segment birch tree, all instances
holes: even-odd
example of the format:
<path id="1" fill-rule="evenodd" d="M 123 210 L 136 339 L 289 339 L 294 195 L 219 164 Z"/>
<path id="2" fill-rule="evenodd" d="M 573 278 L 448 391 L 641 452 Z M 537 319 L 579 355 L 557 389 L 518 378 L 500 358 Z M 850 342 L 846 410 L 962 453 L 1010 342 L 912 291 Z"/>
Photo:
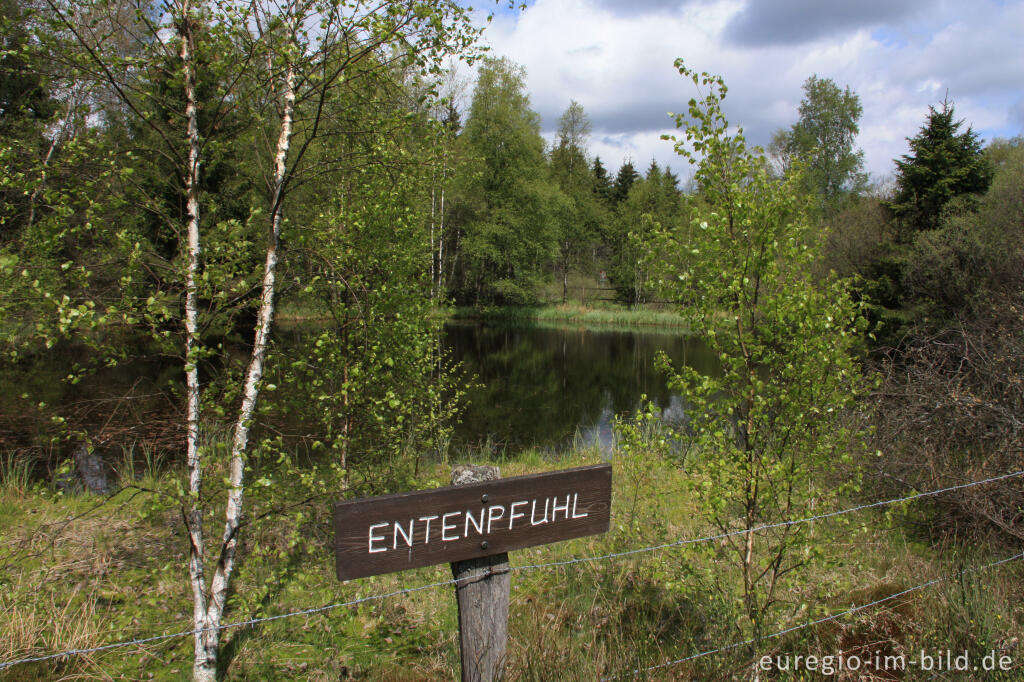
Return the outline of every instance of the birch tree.
<path id="1" fill-rule="evenodd" d="M 852 462 L 857 433 L 849 414 L 867 385 L 853 356 L 866 323 L 842 282 L 830 277 L 817 282 L 812 269 L 821 249 L 798 171 L 782 181 L 774 178 L 761 151 L 748 148 L 741 129 L 734 133 L 720 107 L 727 90 L 720 77 L 695 73 L 677 59 L 676 66 L 704 95 L 689 101 L 688 115 L 676 115 L 685 138 L 675 142 L 676 151 L 696 164 L 700 195 L 692 208 L 690 224 L 664 229 L 653 245 L 662 292 L 681 304 L 681 312 L 721 362 L 722 376 L 708 377 L 689 367 L 670 367 L 670 385 L 691 402 L 686 438 L 696 449 L 691 487 L 700 498 L 703 517 L 722 532 L 747 531 L 701 550 L 729 560 L 739 568 L 742 613 L 736 621 L 742 634 L 757 643 L 779 609 L 784 589 L 817 558 L 810 527 L 784 525 L 754 533 L 759 527 L 807 516 L 857 485 L 858 477 Z"/>
<path id="2" fill-rule="evenodd" d="M 253 3 L 251 21 L 257 28 L 256 41 L 266 60 L 269 91 L 259 99 L 271 104 L 278 117 L 268 201 L 267 245 L 254 341 L 242 391 L 243 398 L 233 429 L 224 530 L 209 594 L 194 592 L 195 603 L 205 607 L 201 648 L 197 640 L 196 679 L 210 679 L 216 668 L 218 630 L 234 565 L 243 511 L 245 464 L 251 426 L 258 400 L 275 309 L 280 241 L 289 188 L 294 180 L 325 172 L 324 168 L 345 162 L 329 154 L 319 154 L 315 169 L 302 166 L 307 154 L 324 138 L 321 130 L 332 93 L 347 76 L 368 77 L 366 67 L 386 69 L 393 60 L 424 59 L 420 52 L 448 50 L 447 39 L 457 39 L 455 32 L 438 31 L 430 24 L 444 19 L 445 9 L 382 4 L 352 15 L 346 4 L 302 0 L 281 5 Z M 300 147 L 291 155 L 297 109 L 301 105 L 303 131 Z M 202 546 L 195 551 L 202 557 Z"/>
<path id="3" fill-rule="evenodd" d="M 562 304 L 567 301 L 569 270 L 592 243 L 596 241 L 599 219 L 599 212 L 594 198 L 593 183 L 587 160 L 587 145 L 591 129 L 591 123 L 582 106 L 573 99 L 559 120 L 557 145 L 551 152 L 551 165 L 553 177 L 568 200 L 569 206 L 565 221 L 560 227 L 557 267 L 562 281 Z"/>
<path id="4" fill-rule="evenodd" d="M 134 52 L 115 49 L 95 22 L 80 22 L 81 11 L 118 16 L 114 2 L 64 4 L 59 0 L 46 0 L 53 18 L 81 49 L 73 61 L 81 76 L 106 86 L 116 99 L 120 113 L 151 133 L 156 154 L 176 169 L 184 211 L 180 219 L 152 204 L 168 233 L 178 235 L 179 247 L 162 266 L 181 275 L 158 277 L 164 290 L 152 293 L 132 311 L 120 310 L 128 321 L 144 314 L 154 329 L 179 322 L 184 376 L 185 457 L 188 483 L 179 500 L 189 540 L 188 574 L 192 592 L 195 650 L 192 675 L 197 681 L 216 678 L 222 625 L 245 522 L 248 458 L 252 451 L 251 432 L 261 404 L 277 301 L 280 293 L 281 244 L 293 192 L 307 184 L 358 164 L 361 132 L 355 127 L 340 133 L 336 122 L 344 117 L 330 108 L 347 89 L 356 100 L 388 86 L 389 76 L 399 63 L 432 74 L 449 54 L 463 54 L 476 36 L 463 9 L 446 0 L 424 3 L 386 2 L 366 4 L 327 0 L 256 1 L 236 4 L 189 0 L 169 0 L 133 11 L 124 32 L 138 40 Z M 217 147 L 217 128 L 232 112 L 250 111 L 256 140 L 265 140 L 250 162 L 266 169 L 263 207 L 253 207 L 244 225 L 211 224 L 204 217 L 217 198 L 204 195 L 203 168 Z M 203 387 L 200 366 L 219 351 L 203 337 L 215 317 L 250 302 L 256 307 L 252 346 L 246 366 L 235 387 Z M 204 433 L 233 411 L 230 446 L 225 464 L 213 460 Z M 209 471 L 218 471 L 225 466 L 223 498 L 211 491 Z M 223 529 L 212 543 L 208 525 L 215 511 L 223 508 Z M 176 289 L 182 293 L 180 314 L 167 301 Z M 246 244 L 260 241 L 264 243 L 259 265 L 251 260 L 260 252 Z M 101 326 L 113 310 L 89 319 Z M 166 83 L 164 89 L 146 89 L 157 78 Z M 200 91 L 209 86 L 208 99 L 201 101 Z M 149 115 L 155 105 L 164 116 Z M 148 248 L 134 241 L 137 253 Z"/>
<path id="5" fill-rule="evenodd" d="M 437 303 L 445 298 L 451 276 L 446 274 L 446 266 L 457 258 L 457 244 L 452 244 L 451 227 L 447 220 L 451 205 L 450 192 L 453 177 L 459 173 L 463 164 L 456 142 L 463 112 L 466 108 L 465 99 L 468 82 L 460 76 L 454 65 L 450 65 L 441 80 L 440 99 L 429 114 L 434 124 L 435 131 L 432 136 L 435 158 L 431 181 L 430 212 L 430 243 L 432 255 L 430 267 L 431 299 Z"/>
<path id="6" fill-rule="evenodd" d="M 525 91 L 525 73 L 523 68 L 506 59 L 487 58 L 481 67 L 463 137 L 467 150 L 475 159 L 475 165 L 464 180 L 464 234 L 461 247 L 462 283 L 456 297 L 476 305 L 499 303 L 527 303 L 535 300 L 540 283 L 548 273 L 545 267 L 557 251 L 556 225 L 568 210 L 568 201 L 550 181 L 540 133 L 539 116 L 529 108 L 529 98 Z"/>
<path id="7" fill-rule="evenodd" d="M 866 183 L 866 176 L 863 171 L 863 152 L 854 146 L 863 109 L 858 95 L 847 86 L 843 91 L 830 79 L 812 75 L 803 84 L 804 96 L 799 106 L 799 120 L 787 130 L 777 131 L 773 136 L 771 146 L 777 172 L 783 173 L 798 160 L 803 163 L 804 188 L 816 198 L 818 211 L 830 218 L 838 212 L 844 197 L 862 190 Z"/>

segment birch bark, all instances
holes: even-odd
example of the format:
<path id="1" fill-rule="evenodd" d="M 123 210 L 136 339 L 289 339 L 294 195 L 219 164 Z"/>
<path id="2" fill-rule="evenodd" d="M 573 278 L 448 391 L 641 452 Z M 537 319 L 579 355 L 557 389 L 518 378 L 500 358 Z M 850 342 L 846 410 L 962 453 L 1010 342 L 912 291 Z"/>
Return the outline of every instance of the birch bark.
<path id="1" fill-rule="evenodd" d="M 185 276 L 185 309 L 186 439 L 186 458 L 189 471 L 189 501 L 185 511 L 185 521 L 190 541 L 189 574 L 193 597 L 193 610 L 195 650 L 194 669 L 197 673 L 208 666 L 202 644 L 207 625 L 206 617 L 207 603 L 204 570 L 204 542 L 200 501 L 202 477 L 201 456 L 199 445 L 200 392 L 198 368 L 198 284 L 200 261 L 200 227 L 199 190 L 200 148 L 194 57 L 195 25 L 192 17 L 193 7 L 190 0 L 182 0 L 178 28 L 181 43 L 180 54 L 183 72 L 186 106 L 185 111 L 189 150 L 185 176 L 187 220 L 187 266 Z M 201 677 L 197 674 L 195 679 L 214 679 L 211 677 Z"/>
<path id="2" fill-rule="evenodd" d="M 194 672 L 195 679 L 204 682 L 215 679 L 219 642 L 219 629 L 236 557 L 238 534 L 242 519 L 244 492 L 245 457 L 252 420 L 259 397 L 260 385 L 275 311 L 276 275 L 278 252 L 283 216 L 282 203 L 287 175 L 287 158 L 293 130 L 296 73 L 294 62 L 289 60 L 282 88 L 283 105 L 278 140 L 276 146 L 269 233 L 262 285 L 262 294 L 253 347 L 250 357 L 243 392 L 243 399 L 235 425 L 228 475 L 229 490 L 220 555 L 210 588 L 209 602 L 205 616 L 207 630 L 202 633 L 202 654 L 203 666 L 199 666 L 200 650 L 197 645 L 197 666 Z"/>

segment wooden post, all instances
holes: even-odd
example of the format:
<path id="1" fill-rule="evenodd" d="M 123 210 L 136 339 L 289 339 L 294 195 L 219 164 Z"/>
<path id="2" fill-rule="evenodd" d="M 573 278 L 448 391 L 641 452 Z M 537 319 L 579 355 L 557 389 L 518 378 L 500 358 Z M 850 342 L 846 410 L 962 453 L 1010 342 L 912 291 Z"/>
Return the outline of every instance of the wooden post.
<path id="1" fill-rule="evenodd" d="M 451 563 L 453 577 L 461 581 L 456 585 L 460 635 L 461 673 L 463 682 L 493 682 L 503 678 L 507 638 L 507 628 L 511 578 L 507 552 L 490 556 Z M 500 479 L 500 470 L 493 466 L 458 466 L 452 469 L 451 481 L 454 486 Z"/>

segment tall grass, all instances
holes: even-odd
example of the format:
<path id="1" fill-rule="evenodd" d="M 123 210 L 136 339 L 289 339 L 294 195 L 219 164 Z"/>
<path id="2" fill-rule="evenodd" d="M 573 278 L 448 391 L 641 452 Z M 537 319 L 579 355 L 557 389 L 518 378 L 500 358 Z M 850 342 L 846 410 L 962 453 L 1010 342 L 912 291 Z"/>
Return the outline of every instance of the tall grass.
<path id="1" fill-rule="evenodd" d="M 144 442 L 134 442 L 123 448 L 119 463 L 114 465 L 114 471 L 121 486 L 128 486 L 139 482 L 150 483 L 157 483 L 163 469 L 166 454 L 155 449 Z"/>
<path id="2" fill-rule="evenodd" d="M 79 587 L 75 587 L 71 598 L 62 603 L 52 598 L 36 600 L 31 603 L 21 602 L 4 603 L 0 615 L 6 626 L 0 630 L 0 660 L 4 661 L 62 650 L 87 649 L 103 644 L 99 631 L 101 619 L 97 617 L 95 600 L 88 597 L 78 598 Z M 50 679 L 73 680 L 80 679 L 97 679 L 93 656 L 87 654 L 52 663 L 29 664 L 1 672 L 3 679 L 31 681 Z"/>
<path id="3" fill-rule="evenodd" d="M 8 492 L 20 497 L 25 495 L 30 489 L 32 477 L 32 464 L 29 458 L 16 451 L 0 452 L 0 486 Z"/>
<path id="4" fill-rule="evenodd" d="M 629 327 L 652 327 L 685 328 L 685 322 L 678 313 L 640 308 L 631 310 L 619 307 L 608 307 L 594 308 L 570 304 L 539 307 L 499 307 L 478 309 L 466 307 L 454 308 L 451 314 L 452 319 L 470 319 L 510 323 L 566 323 L 582 325 Z"/>

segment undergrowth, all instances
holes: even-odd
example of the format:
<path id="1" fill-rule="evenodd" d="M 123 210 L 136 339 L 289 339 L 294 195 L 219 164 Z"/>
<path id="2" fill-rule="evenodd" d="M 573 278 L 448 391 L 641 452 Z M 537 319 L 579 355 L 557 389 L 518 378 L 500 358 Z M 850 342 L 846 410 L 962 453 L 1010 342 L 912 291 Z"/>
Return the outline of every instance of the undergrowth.
<path id="1" fill-rule="evenodd" d="M 938 578 L 951 579 L 849 615 L 764 640 L 755 647 L 740 646 L 741 586 L 725 566 L 682 546 L 549 568 L 515 571 L 512 582 L 506 680 L 619 680 L 751 679 L 760 656 L 911 655 L 936 650 L 966 651 L 977 661 L 993 650 L 1012 658 L 1015 668 L 984 679 L 1021 679 L 1019 640 L 1024 619 L 1020 562 L 984 571 L 968 571 L 1007 553 L 994 548 L 937 547 L 914 538 L 883 513 L 872 510 L 845 524 L 820 522 L 814 533 L 832 559 L 814 569 L 809 583 L 791 586 L 765 630 L 772 633 L 818 620 Z M 26 480 L 7 458 L 0 502 L 0 662 L 191 629 L 191 604 L 184 564 L 188 549 L 179 514 L 171 505 L 153 505 L 150 496 L 174 479 L 174 470 L 135 451 L 116 467 L 123 489 L 105 502 L 95 496 L 57 494 L 50 486 Z M 223 678 L 229 680 L 424 680 L 458 678 L 457 612 L 452 588 L 442 587 L 225 631 Z M 449 579 L 447 565 L 341 583 L 334 577 L 329 499 L 309 504 L 301 524 L 268 516 L 253 523 L 244 540 L 243 561 L 226 615 L 229 622 L 313 608 Z M 604 555 L 714 533 L 697 521 L 701 500 L 685 493 L 686 459 L 655 427 L 641 425 L 614 450 L 613 516 L 608 534 L 517 551 L 510 556 L 513 566 Z M 190 674 L 192 639 L 180 637 L 0 670 L 0 678 L 15 680 L 133 679 L 183 680 Z M 500 461 L 503 477 L 600 462 L 599 449 L 581 447 L 559 458 L 534 451 Z M 436 465 L 420 471 L 417 488 L 446 484 L 447 468 Z M 927 674 L 910 666 L 898 675 L 875 674 L 875 679 L 928 679 Z M 790 672 L 759 672 L 760 679 L 799 679 Z M 829 679 L 863 679 L 848 670 Z"/>

